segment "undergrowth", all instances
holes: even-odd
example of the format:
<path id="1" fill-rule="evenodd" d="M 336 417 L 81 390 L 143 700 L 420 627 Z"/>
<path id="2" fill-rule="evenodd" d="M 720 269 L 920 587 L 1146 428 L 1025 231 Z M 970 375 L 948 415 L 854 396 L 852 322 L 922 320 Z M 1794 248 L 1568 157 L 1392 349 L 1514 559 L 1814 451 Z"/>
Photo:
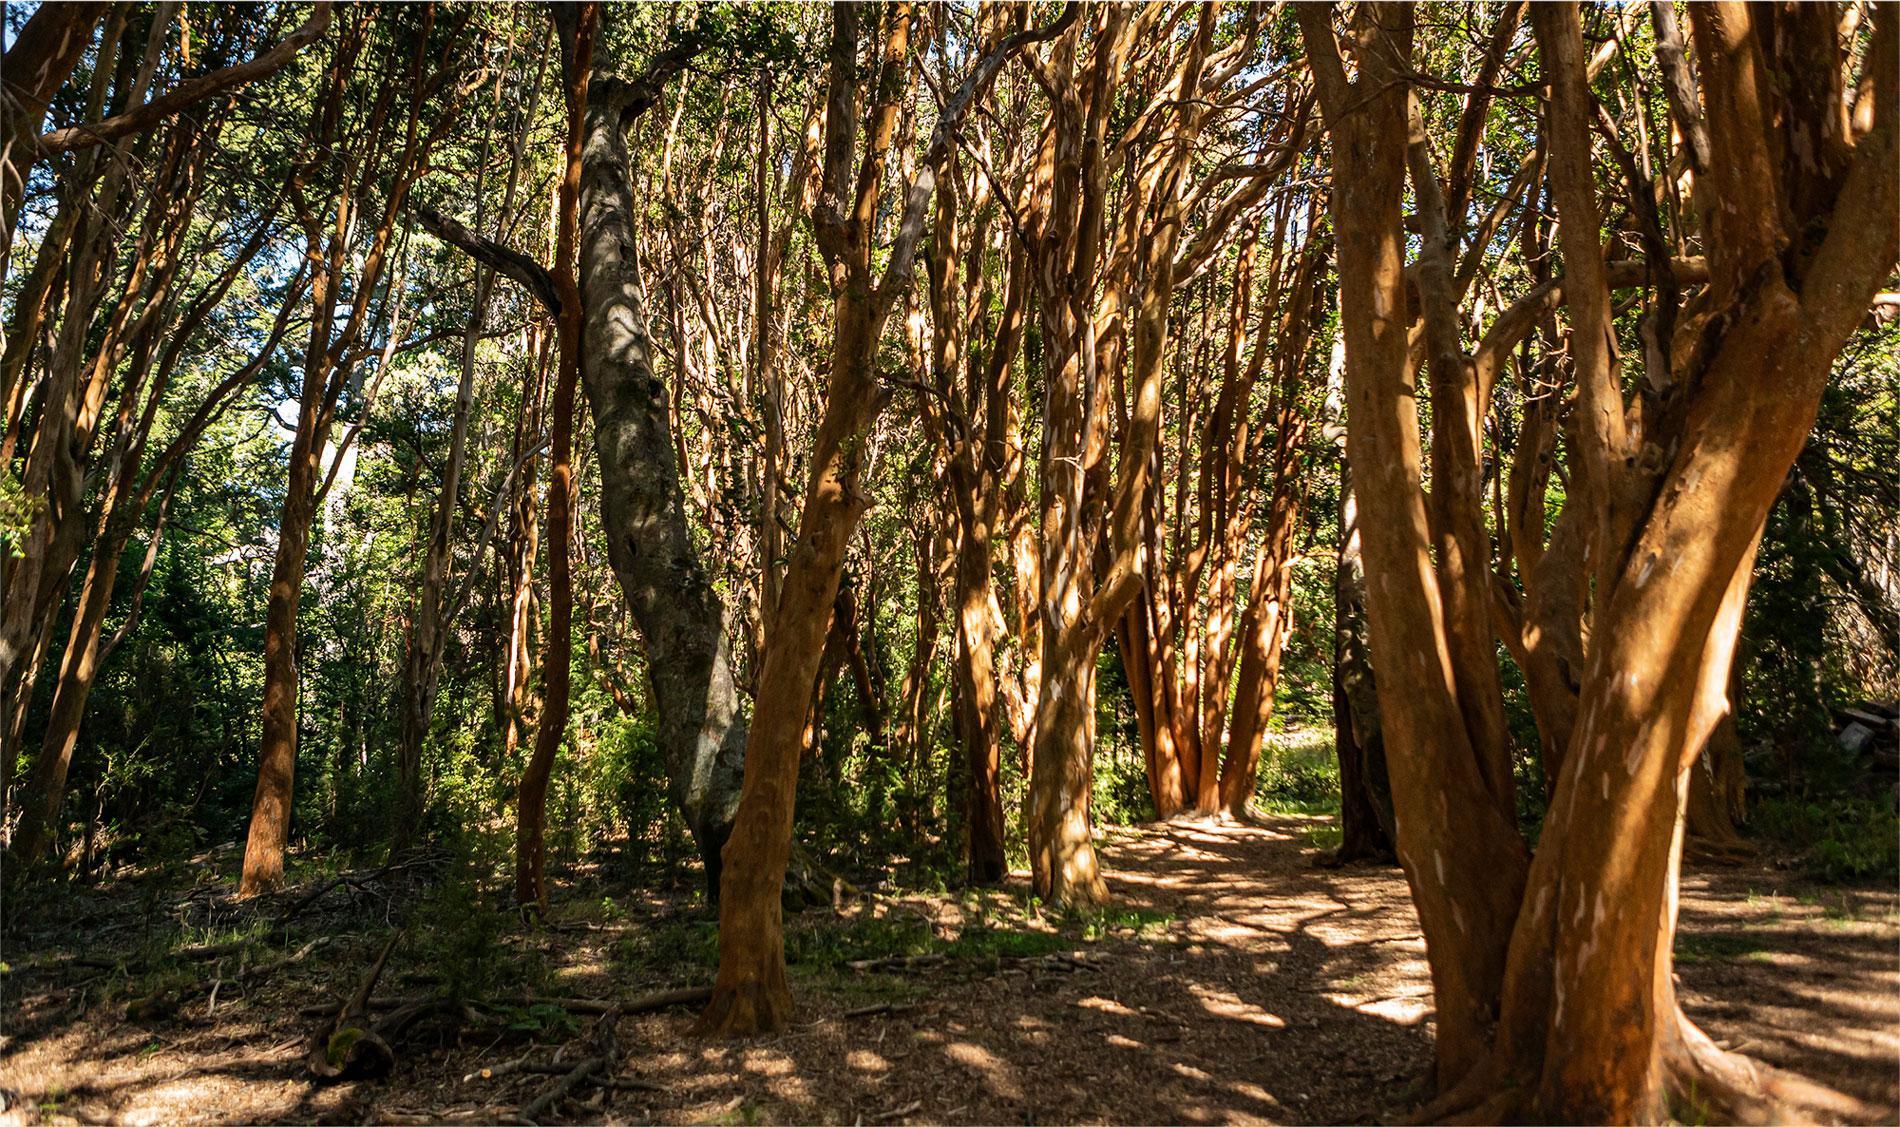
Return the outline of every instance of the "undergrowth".
<path id="1" fill-rule="evenodd" d="M 1838 796 L 1819 798 L 1762 798 L 1751 811 L 1750 828 L 1755 834 L 1792 852 L 1806 875 L 1822 881 L 1841 882 L 1881 877 L 1891 881 L 1900 867 L 1900 814 L 1890 798 Z"/>

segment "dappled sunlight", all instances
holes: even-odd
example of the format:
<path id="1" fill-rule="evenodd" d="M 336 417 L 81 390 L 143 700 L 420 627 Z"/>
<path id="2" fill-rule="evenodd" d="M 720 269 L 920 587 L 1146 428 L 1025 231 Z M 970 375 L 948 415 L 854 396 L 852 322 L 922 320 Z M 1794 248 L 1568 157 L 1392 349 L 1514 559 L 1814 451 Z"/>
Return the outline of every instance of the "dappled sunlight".
<path id="1" fill-rule="evenodd" d="M 1203 1011 L 1212 1016 L 1271 1029 L 1284 1029 L 1288 1026 L 1285 1020 L 1259 1006 L 1245 1001 L 1233 992 L 1196 986 L 1191 991 L 1200 1000 Z"/>
<path id="2" fill-rule="evenodd" d="M 1068 916 L 1032 907 L 1022 882 L 973 895 L 880 897 L 787 918 L 809 955 L 792 967 L 796 1009 L 786 1030 L 750 1040 L 715 1042 L 693 1036 L 690 1011 L 644 1014 L 619 1023 L 620 1075 L 645 1086 L 618 1092 L 599 1118 L 657 1122 L 1132 1121 L 1207 1123 L 1396 1119 L 1429 1063 L 1434 1006 L 1423 942 L 1402 876 L 1393 868 L 1316 869 L 1306 840 L 1253 827 L 1165 827 L 1108 834 L 1101 860 L 1116 901 L 1102 912 Z M 98 1079 L 61 1097 L 101 1119 L 150 1124 L 177 1122 L 205 1104 L 245 1107 L 247 1120 L 311 1120 L 351 1107 L 353 1118 L 399 1117 L 418 1104 L 486 1121 L 504 1117 L 546 1081 L 531 1077 L 450 1085 L 456 1104 L 422 1086 L 429 1075 L 495 1066 L 531 1050 L 546 1053 L 589 1034 L 592 1017 L 498 1044 L 422 1038 L 401 1045 L 402 1070 L 389 1081 L 317 1087 L 303 1078 L 303 1024 L 286 1029 L 257 1020 L 256 999 L 230 995 L 208 1021 L 200 998 L 182 1037 L 115 1020 L 81 1025 L 2 1049 L 7 1076 L 32 1100 L 53 1090 L 52 1069 L 97 1064 Z M 1891 899 L 1843 897 L 1809 905 L 1716 880 L 1686 890 L 1680 979 L 1688 1010 L 1724 1042 L 1789 1068 L 1824 1060 L 1880 1077 L 1900 1055 L 1900 967 Z M 596 997 L 638 994 L 652 975 L 671 985 L 711 970 L 674 964 L 711 920 L 685 916 L 678 941 L 662 941 L 651 918 L 597 924 L 578 914 L 561 932 L 524 930 L 514 939 L 549 953 L 545 988 Z M 855 971 L 856 945 L 882 936 L 911 953 L 929 935 L 935 962 Z M 636 935 L 655 961 L 627 963 L 618 953 Z"/>
<path id="3" fill-rule="evenodd" d="M 975 1071 L 993 1093 L 1005 1099 L 1015 1101 L 1023 1099 L 1023 1089 L 1009 1066 L 988 1049 L 970 1042 L 958 1041 L 944 1047 L 943 1054 L 949 1061 Z"/>

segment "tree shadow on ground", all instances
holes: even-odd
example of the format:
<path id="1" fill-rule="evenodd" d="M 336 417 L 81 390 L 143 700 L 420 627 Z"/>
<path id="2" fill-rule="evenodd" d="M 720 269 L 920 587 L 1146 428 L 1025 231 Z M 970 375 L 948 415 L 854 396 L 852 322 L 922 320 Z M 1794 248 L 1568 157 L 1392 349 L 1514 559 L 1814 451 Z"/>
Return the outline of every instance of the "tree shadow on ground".
<path id="1" fill-rule="evenodd" d="M 842 917 L 819 908 L 788 919 L 798 1011 L 791 1027 L 777 1035 L 727 1043 L 694 1038 L 687 1010 L 620 1019 L 620 1076 L 652 1085 L 564 1108 L 559 1120 L 875 1122 L 1322 1122 L 1394 1120 L 1418 1104 L 1429 1060 L 1432 1005 L 1424 948 L 1403 876 L 1394 868 L 1320 868 L 1309 819 L 1282 817 L 1243 827 L 1184 823 L 1106 832 L 1101 851 L 1115 906 L 1084 919 L 1037 913 L 1020 873 L 1003 889 L 978 893 L 873 897 Z M 271 998 L 212 1018 L 195 1012 L 150 1028 L 38 998 L 33 1033 L 0 1047 L 0 1071 L 33 1102 L 56 1096 L 56 1114 L 85 1120 L 360 1121 L 506 1118 L 550 1082 L 534 1075 L 464 1081 L 463 1076 L 534 1048 L 545 1055 L 586 1038 L 592 1018 L 525 1034 L 423 1027 L 399 1044 L 396 1072 L 380 1081 L 317 1086 L 303 1073 L 298 1006 L 337 993 L 359 967 L 340 956 L 336 968 L 303 968 Z M 1724 871 L 1685 878 L 1680 970 L 1685 1005 L 1717 1040 L 1834 1085 L 1890 1111 L 1900 1100 L 1895 896 L 1862 890 L 1761 891 L 1775 874 Z M 576 884 L 563 898 L 575 917 L 506 936 L 513 949 L 547 960 L 538 979 L 496 982 L 502 988 L 619 999 L 710 977 L 715 934 L 710 914 L 677 901 L 629 896 L 609 924 L 583 917 L 601 889 Z M 885 952 L 933 957 L 854 970 L 851 961 Z M 391 994 L 416 988 L 404 971 L 392 976 Z"/>

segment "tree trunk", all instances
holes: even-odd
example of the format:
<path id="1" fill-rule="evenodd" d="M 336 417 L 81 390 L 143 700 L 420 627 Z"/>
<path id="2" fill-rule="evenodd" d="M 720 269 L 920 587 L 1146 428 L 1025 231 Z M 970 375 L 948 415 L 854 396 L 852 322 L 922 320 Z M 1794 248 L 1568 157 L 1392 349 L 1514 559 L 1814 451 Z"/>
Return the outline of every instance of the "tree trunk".
<path id="1" fill-rule="evenodd" d="M 292 804 L 297 746 L 297 623 L 323 443 L 317 427 L 323 388 L 327 375 L 324 367 L 307 359 L 298 427 L 291 451 L 289 474 L 266 609 L 262 727 L 258 780 L 255 789 L 238 895 L 249 896 L 275 890 L 282 882 Z M 313 289 L 313 299 L 322 302 L 330 284 L 320 274 Z"/>
<path id="2" fill-rule="evenodd" d="M 477 356 L 495 276 L 493 268 L 477 264 L 469 324 L 463 338 L 458 382 L 451 419 L 448 457 L 429 532 L 429 537 L 405 655 L 397 761 L 397 801 L 391 849 L 401 852 L 421 829 L 424 811 L 423 748 L 429 739 L 452 608 L 448 606 L 450 572 L 453 564 L 452 534 L 460 499 Z M 530 96 L 522 130 L 510 147 L 510 166 L 497 226 L 505 228 L 513 213 L 528 125 L 538 108 L 541 85 L 537 81 Z M 486 209 L 485 178 L 477 175 L 477 228 L 483 228 Z M 486 169 L 492 133 L 485 130 L 478 168 Z"/>
<path id="3" fill-rule="evenodd" d="M 790 1014 L 790 996 L 785 982 L 780 892 L 789 858 L 796 778 L 808 710 L 843 569 L 844 554 L 868 501 L 858 490 L 862 438 L 874 415 L 875 389 L 871 352 L 876 342 L 869 311 L 847 291 L 838 301 L 838 327 L 824 417 L 814 445 L 813 471 L 767 646 L 745 757 L 742 797 L 725 851 L 720 902 L 720 961 L 713 1002 L 701 1019 L 701 1028 L 728 1035 L 781 1028 Z"/>
<path id="4" fill-rule="evenodd" d="M 1741 745 L 1732 710 L 1725 711 L 1690 771 L 1685 817 L 1688 849 L 1693 855 L 1716 860 L 1735 861 L 1754 856 L 1755 850 L 1738 828 L 1746 818 L 1746 776 Z"/>
<path id="5" fill-rule="evenodd" d="M 58 825 L 58 818 L 87 697 L 97 672 L 98 646 L 124 548 L 130 537 L 131 521 L 123 517 L 108 522 L 108 534 L 94 545 L 94 555 L 81 588 L 41 748 L 21 803 L 24 808 L 11 846 L 15 856 L 29 864 L 36 861 Z"/>
<path id="6" fill-rule="evenodd" d="M 655 66 L 638 86 L 602 79 L 590 97 L 581 191 L 581 300 L 584 306 L 584 373 L 602 480 L 602 513 L 608 536 L 609 560 L 645 643 L 671 800 L 695 835 L 711 890 L 719 888 L 722 851 L 737 807 L 747 733 L 733 670 L 730 612 L 713 587 L 692 540 L 677 463 L 666 387 L 654 372 L 632 226 L 634 203 L 626 131 L 633 117 L 670 73 Z"/>
<path id="7" fill-rule="evenodd" d="M 1332 683 L 1336 756 L 1340 771 L 1342 840 L 1334 858 L 1338 863 L 1393 860 L 1396 831 L 1374 673 L 1371 663 L 1365 613 L 1365 577 L 1350 464 L 1345 458 L 1343 429 L 1340 436 L 1339 546 L 1334 571 L 1335 620 Z"/>
<path id="8" fill-rule="evenodd" d="M 1669 969 L 1688 771 L 1720 717 L 1755 545 L 1774 497 L 1810 426 L 1831 364 L 1900 246 L 1900 183 L 1893 163 L 1900 39 L 1890 19 L 1875 28 L 1856 144 L 1838 131 L 1840 98 L 1809 95 L 1841 81 L 1838 48 L 1770 56 L 1773 45 L 1830 43 L 1828 15 L 1727 5 L 1691 9 L 1708 110 L 1711 161 L 1697 188 L 1709 252 L 1708 287 L 1692 300 L 1668 370 L 1650 370 L 1640 405 L 1627 406 L 1611 352 L 1612 308 L 1590 152 L 1592 104 L 1578 9 L 1553 3 L 1532 8 L 1541 72 L 1549 78 L 1550 197 L 1558 210 L 1577 404 L 1565 514 L 1585 538 L 1592 585 L 1575 732 L 1567 742 L 1534 862 L 1521 871 L 1483 736 L 1488 701 L 1462 702 L 1455 634 L 1485 617 L 1445 588 L 1459 576 L 1426 563 L 1448 525 L 1428 526 L 1419 492 L 1418 420 L 1404 337 L 1403 69 L 1409 65 L 1410 8 L 1362 6 L 1355 17 L 1361 78 L 1347 80 L 1328 12 L 1306 7 L 1298 12 L 1334 140 L 1334 197 L 1352 422 L 1349 437 L 1362 510 L 1368 613 L 1399 814 L 1399 848 L 1418 907 L 1438 995 L 1438 1080 L 1446 1093 L 1422 1114 L 1483 1121 L 1649 1122 L 1662 1115 L 1665 1090 L 1687 1099 L 1692 1118 L 1737 1116 L 1735 1099 L 1771 1095 L 1769 1083 L 1731 1084 L 1741 1069 L 1697 1034 L 1677 1008 Z M 1434 449 L 1454 475 L 1476 474 L 1475 456 L 1455 446 Z M 1422 201 L 1438 188 L 1415 148 L 1413 177 Z M 1434 388 L 1434 424 L 1463 429 L 1471 420 L 1445 408 Z M 1472 520 L 1477 505 L 1463 480 L 1447 496 Z M 1778 160 L 1799 138 L 1811 161 Z M 1437 237 L 1429 207 L 1420 207 L 1428 244 Z M 1435 383 L 1461 366 L 1435 364 Z"/>
<path id="9" fill-rule="evenodd" d="M 1284 645 L 1292 624 L 1292 548 L 1300 507 L 1290 471 L 1277 476 L 1269 511 L 1268 528 L 1256 554 L 1248 604 L 1239 627 L 1241 648 L 1232 728 L 1220 782 L 1220 807 L 1233 818 L 1245 819 L 1254 790 L 1267 724 L 1273 708 Z M 1225 678 L 1215 688 L 1225 693 Z"/>
<path id="10" fill-rule="evenodd" d="M 967 791 L 965 800 L 966 870 L 972 884 L 998 883 L 1007 875 L 1000 773 L 1000 713 L 997 702 L 994 656 L 995 626 L 991 608 L 991 555 L 986 527 L 975 534 L 959 533 L 956 564 L 957 640 L 957 694 Z"/>
<path id="11" fill-rule="evenodd" d="M 1475 746 L 1456 695 L 1436 578 L 1418 562 L 1427 558 L 1431 535 L 1419 483 L 1421 464 L 1416 393 L 1408 362 L 1402 211 L 1408 137 L 1405 84 L 1395 73 L 1410 57 L 1412 9 L 1402 4 L 1368 4 L 1357 8 L 1356 29 L 1363 37 L 1359 83 L 1347 84 L 1327 6 L 1296 8 L 1332 135 L 1334 215 L 1349 414 L 1348 455 L 1359 472 L 1355 485 L 1368 586 L 1367 610 L 1373 654 L 1379 658 L 1378 693 L 1400 835 L 1398 846 L 1426 938 L 1438 1010 L 1435 1066 L 1441 1085 L 1462 1077 L 1483 1060 L 1504 971 L 1505 945 L 1520 899 L 1528 857 L 1510 811 L 1500 807 L 1481 766 L 1491 756 Z"/>
<path id="12" fill-rule="evenodd" d="M 28 174 L 39 155 L 38 139 L 49 103 L 74 70 L 102 16 L 112 5 L 94 2 L 41 5 L 29 17 L 7 49 L 0 66 L 6 73 L 7 98 L 0 99 L 0 272 L 9 260 L 14 230 Z M 11 398 L 11 386 L 0 386 L 5 398 Z"/>
<path id="13" fill-rule="evenodd" d="M 900 97 L 910 72 L 912 5 L 899 1 L 884 11 L 884 38 L 868 88 L 874 91 L 862 161 L 854 177 L 851 166 L 858 147 L 860 6 L 834 6 L 827 72 L 827 105 L 821 197 L 813 212 L 815 235 L 829 270 L 834 296 L 834 336 L 823 418 L 815 438 L 804 505 L 768 641 L 746 756 L 740 807 L 725 852 L 720 917 L 720 963 L 712 1001 L 699 1021 L 700 1029 L 729 1036 L 782 1027 L 791 1007 L 785 980 L 780 893 L 789 853 L 801 737 L 849 541 L 870 501 L 858 485 L 869 433 L 879 408 L 875 353 L 886 316 L 911 279 L 917 241 L 958 121 L 1020 45 L 1057 33 L 1076 17 L 1073 8 L 1047 29 L 1015 34 L 981 57 L 941 112 L 929 146 L 907 191 L 882 278 L 871 271 L 882 183 L 895 140 Z"/>
<path id="14" fill-rule="evenodd" d="M 555 756 L 565 736 L 570 702 L 573 501 L 572 432 L 576 390 L 582 364 L 583 312 L 576 269 L 583 158 L 594 40 L 599 20 L 599 4 L 581 3 L 572 35 L 564 44 L 567 127 L 564 172 L 559 185 L 553 282 L 560 297 L 557 364 L 551 407 L 550 473 L 547 496 L 550 591 L 547 640 L 543 668 L 543 705 L 532 755 L 524 768 L 518 797 L 514 892 L 517 904 L 547 908 L 545 828 L 546 797 Z"/>

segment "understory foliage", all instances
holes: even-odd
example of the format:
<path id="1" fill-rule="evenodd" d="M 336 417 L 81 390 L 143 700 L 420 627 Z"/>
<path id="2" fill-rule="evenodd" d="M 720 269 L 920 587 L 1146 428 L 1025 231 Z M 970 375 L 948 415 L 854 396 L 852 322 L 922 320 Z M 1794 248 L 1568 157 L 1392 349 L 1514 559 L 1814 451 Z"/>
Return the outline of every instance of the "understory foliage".
<path id="1" fill-rule="evenodd" d="M 244 852 L 245 896 L 311 875 L 444 850 L 430 954 L 453 997 L 481 997 L 517 974 L 486 954 L 511 855 L 523 904 L 548 903 L 532 848 L 560 875 L 615 873 L 727 911 L 726 935 L 703 913 L 613 955 L 703 982 L 724 959 L 715 1032 L 782 1025 L 785 962 L 828 969 L 867 956 L 1043 957 L 1040 941 L 973 927 L 951 942 L 896 916 L 837 931 L 747 924 L 776 903 L 818 903 L 848 885 L 952 889 L 1020 876 L 1047 907 L 1101 908 L 1095 831 L 1159 819 L 1289 818 L 1338 859 L 1399 860 L 1419 897 L 1439 991 L 1470 991 L 1469 1023 L 1441 996 L 1439 1113 L 1482 1117 L 1652 1114 L 1657 1093 L 1574 1093 L 1581 1066 L 1506 1043 L 1550 989 L 1525 968 L 1573 966 L 1571 937 L 1528 905 L 1638 869 L 1673 888 L 1670 832 L 1686 816 L 1690 856 L 1770 855 L 1824 881 L 1888 881 L 1900 870 L 1900 305 L 1892 261 L 1843 266 L 1842 226 L 1866 213 L 1863 257 L 1891 244 L 1896 14 L 1889 6 L 1063 4 L 250 5 L 142 3 L 8 5 L 0 277 L 0 772 L 7 881 L 55 887 Z M 1482 811 L 1497 879 L 1467 895 L 1425 815 Z M 1759 380 L 1797 390 L 1757 403 L 1735 354 L 1794 302 L 1827 325 L 1767 354 Z M 1579 862 L 1613 820 L 1644 862 Z M 1760 456 L 1728 477 L 1719 458 L 1738 435 Z M 1669 637 L 1612 669 L 1626 645 L 1666 621 Z M 732 1005 L 739 956 L 765 969 Z M 1679 562 L 1704 582 L 1661 601 Z"/>

